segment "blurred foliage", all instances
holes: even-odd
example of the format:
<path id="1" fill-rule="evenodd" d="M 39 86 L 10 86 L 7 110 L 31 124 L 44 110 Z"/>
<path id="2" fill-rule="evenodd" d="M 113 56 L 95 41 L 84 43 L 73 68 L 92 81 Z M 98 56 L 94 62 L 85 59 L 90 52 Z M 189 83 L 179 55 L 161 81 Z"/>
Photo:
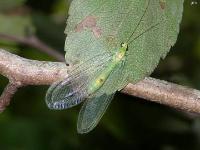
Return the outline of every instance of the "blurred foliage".
<path id="1" fill-rule="evenodd" d="M 33 28 L 31 22 L 30 17 L 28 16 L 16 16 L 0 15 L 0 21 L 2 24 L 0 28 L 0 33 L 15 35 L 20 36 L 25 36 L 26 32 L 26 28 L 27 30 Z"/>
<path id="2" fill-rule="evenodd" d="M 4 1 L 6 0 L 1 0 L 0 3 L 0 10 L 3 11 L 7 11 L 8 9 L 8 11 L 12 9 L 13 8 L 20 7 L 22 5 L 24 5 L 22 4 L 26 1 L 24 0 L 8 0 Z"/>
<path id="3" fill-rule="evenodd" d="M 62 111 L 53 111 L 48 109 L 45 104 L 44 99 L 47 87 L 39 87 L 29 86 L 21 89 L 15 96 L 11 104 L 5 112 L 0 115 L 0 149 L 5 150 L 42 150 L 87 149 L 99 150 L 104 149 L 121 149 L 150 150 L 200 150 L 200 118 L 191 114 L 180 112 L 173 109 L 137 98 L 118 93 L 97 128 L 87 135 L 78 135 L 76 131 L 76 121 L 78 114 L 79 107 L 74 108 Z M 42 0 L 38 1 L 32 0 L 0 0 L 0 31 L 5 30 L 7 33 L 19 36 L 24 36 L 35 33 L 40 39 L 61 52 L 63 51 L 65 36 L 63 32 L 66 20 L 66 13 L 69 5 L 68 1 L 62 0 Z M 181 31 L 177 42 L 165 60 L 161 61 L 160 64 L 154 72 L 152 76 L 158 78 L 189 86 L 200 89 L 200 16 L 200 4 L 191 6 L 191 0 L 185 1 L 183 19 L 181 26 Z M 53 60 L 53 59 L 35 49 L 7 41 L 0 40 L 0 47 L 8 49 L 23 57 L 42 60 Z M 2 91 L 7 82 L 6 78 L 0 76 L 0 91 Z M 24 23 L 27 16 L 30 23 Z M 23 20 L 18 21 L 19 17 Z"/>

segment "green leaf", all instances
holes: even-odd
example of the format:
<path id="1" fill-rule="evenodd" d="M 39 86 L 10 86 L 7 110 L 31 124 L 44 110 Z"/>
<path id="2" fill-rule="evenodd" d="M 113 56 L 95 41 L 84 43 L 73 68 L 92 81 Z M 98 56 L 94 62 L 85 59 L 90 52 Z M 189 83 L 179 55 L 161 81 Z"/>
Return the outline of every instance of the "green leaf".
<path id="1" fill-rule="evenodd" d="M 129 41 L 133 40 L 133 42 L 129 43 L 127 55 L 125 59 L 125 65 L 122 67 L 118 67 L 109 77 L 106 84 L 111 85 L 109 89 L 104 86 L 101 88 L 105 88 L 104 93 L 110 94 L 122 88 L 130 82 L 134 83 L 150 75 L 157 65 L 160 59 L 165 57 L 167 53 L 176 41 L 179 30 L 179 25 L 182 17 L 183 5 L 183 0 L 142 0 L 95 0 L 73 0 L 69 12 L 69 16 L 65 32 L 67 35 L 65 46 L 66 56 L 66 60 L 70 65 L 83 64 L 88 60 L 95 57 L 98 54 L 108 53 L 113 54 L 121 48 L 121 43 L 126 42 L 132 33 L 134 34 Z M 138 39 L 132 40 L 140 34 L 142 34 Z M 134 33 L 134 29 L 138 29 Z M 139 22 L 138 28 L 136 27 Z M 141 17 L 142 21 L 140 22 Z"/>
<path id="2" fill-rule="evenodd" d="M 73 66 L 80 74 L 69 74 L 74 76 L 72 83 L 76 82 L 80 82 L 79 89 L 73 88 L 75 92 L 78 91 L 83 98 L 87 98 L 79 114 L 78 124 L 77 128 L 79 133 L 86 133 L 92 130 L 96 126 L 106 109 L 111 100 L 109 95 L 113 95 L 116 91 L 121 89 L 130 82 L 135 83 L 145 77 L 150 75 L 157 65 L 160 59 L 165 57 L 171 46 L 173 46 L 176 41 L 178 35 L 180 22 L 182 17 L 183 5 L 183 0 L 176 1 L 172 0 L 122 0 L 84 0 L 74 0 L 71 5 L 69 12 L 69 16 L 65 32 L 67 35 L 65 46 L 66 56 L 65 54 L 66 62 Z M 87 92 L 79 92 L 83 89 L 86 91 L 90 91 L 94 86 L 90 84 L 101 74 L 107 74 L 108 70 L 110 72 L 108 77 L 101 87 L 93 93 L 89 93 L 89 97 L 85 97 Z M 122 43 L 128 44 L 128 50 L 122 62 L 117 64 L 115 67 L 112 67 L 115 62 L 116 54 L 119 54 L 119 50 L 127 50 L 124 46 L 122 48 Z M 109 63 L 106 59 L 105 55 L 109 55 L 112 59 L 108 59 L 113 63 Z M 79 81 L 82 75 L 85 77 L 85 81 Z M 108 68 L 112 68 L 111 72 Z M 96 96 L 98 93 L 99 97 Z"/>

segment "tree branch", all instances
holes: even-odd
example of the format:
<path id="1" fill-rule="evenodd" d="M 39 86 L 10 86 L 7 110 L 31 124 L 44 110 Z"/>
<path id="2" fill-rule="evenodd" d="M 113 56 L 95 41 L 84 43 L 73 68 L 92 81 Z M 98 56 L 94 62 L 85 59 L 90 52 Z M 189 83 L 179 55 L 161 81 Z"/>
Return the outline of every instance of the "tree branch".
<path id="1" fill-rule="evenodd" d="M 9 79 L 9 80 L 14 81 L 20 82 L 25 85 L 48 85 L 54 82 L 67 76 L 67 68 L 65 64 L 64 63 L 56 62 L 39 61 L 26 59 L 10 53 L 4 50 L 0 49 L 0 74 L 1 74 Z"/>
<path id="2" fill-rule="evenodd" d="M 165 81 L 148 77 L 141 81 L 133 85 L 134 84 L 128 84 L 122 91 L 123 93 L 134 96 L 138 97 L 151 101 L 169 106 L 175 108 L 189 112 L 198 113 L 200 113 L 200 91 L 184 86 L 179 85 Z"/>
<path id="3" fill-rule="evenodd" d="M 25 85 L 47 85 L 51 84 L 56 81 L 61 80 L 68 76 L 67 71 L 69 68 L 64 63 L 56 62 L 50 62 L 31 60 L 25 59 L 0 49 L 0 74 L 6 76 L 10 81 L 14 81 L 20 83 L 20 86 Z M 162 104 L 163 104 L 182 110 L 196 113 L 200 113 L 200 91 L 183 86 L 155 79 L 149 77 L 141 81 L 136 84 L 128 84 L 122 91 L 122 92 L 130 95 L 139 97 Z M 11 96 L 16 90 L 16 88 L 11 88 L 12 86 L 8 85 L 5 91 L 8 91 L 10 87 L 12 92 Z M 4 93 L 2 97 L 6 97 Z"/>

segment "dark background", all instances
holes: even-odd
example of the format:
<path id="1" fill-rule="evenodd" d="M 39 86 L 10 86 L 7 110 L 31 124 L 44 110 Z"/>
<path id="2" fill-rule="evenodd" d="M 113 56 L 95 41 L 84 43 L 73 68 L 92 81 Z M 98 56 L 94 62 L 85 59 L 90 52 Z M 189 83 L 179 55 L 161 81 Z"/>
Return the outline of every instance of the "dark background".
<path id="1" fill-rule="evenodd" d="M 94 150 L 109 149 L 123 149 L 146 150 L 200 150 L 200 117 L 186 113 L 161 105 L 137 98 L 118 93 L 98 126 L 91 133 L 84 135 L 79 135 L 76 131 L 76 124 L 78 113 L 80 106 L 68 110 L 60 111 L 52 111 L 47 108 L 44 99 L 48 86 L 29 86 L 21 89 L 17 92 L 7 110 L 0 115 L 0 150 L 57 150 L 90 149 Z M 184 13 L 179 36 L 177 42 L 168 55 L 165 60 L 161 61 L 159 65 L 152 75 L 154 77 L 177 83 L 182 85 L 186 85 L 200 90 L 200 2 L 196 5 L 191 5 L 191 0 L 186 0 L 184 6 Z M 69 4 L 68 1 L 60 0 L 0 0 L 0 10 L 0 14 L 8 17 L 26 16 L 30 17 L 32 22 L 32 27 L 25 26 L 23 30 L 15 34 L 25 36 L 34 32 L 43 42 L 65 54 L 63 50 L 65 37 L 64 32 L 67 13 Z M 33 48 L 0 39 L 0 48 L 6 48 L 18 55 L 31 59 L 55 61 L 53 58 Z M 8 80 L 0 75 L 0 91 L 2 91 Z M 9 29 L 22 28 L 20 24 L 23 20 L 19 23 L 10 24 Z M 0 32 L 5 23 L 1 19 L 0 26 Z M 8 4 L 1 4 L 6 1 Z"/>

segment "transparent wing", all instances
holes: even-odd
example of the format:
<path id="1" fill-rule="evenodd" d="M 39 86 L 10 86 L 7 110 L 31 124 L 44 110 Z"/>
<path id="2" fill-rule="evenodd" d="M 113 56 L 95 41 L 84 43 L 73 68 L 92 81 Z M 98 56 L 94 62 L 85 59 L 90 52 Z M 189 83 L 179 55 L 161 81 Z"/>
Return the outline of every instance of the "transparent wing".
<path id="1" fill-rule="evenodd" d="M 84 85 L 82 83 L 85 82 L 84 78 L 86 77 L 82 76 L 77 82 L 76 80 L 70 81 L 66 81 L 66 80 L 55 83 L 48 89 L 46 97 L 46 101 L 47 105 L 50 109 L 54 109 L 59 110 L 66 109 L 74 106 L 78 104 L 83 100 L 86 95 L 86 89 L 85 87 L 81 88 L 80 87 Z M 80 85 L 79 85 L 78 81 L 83 81 L 81 83 Z M 71 82 L 72 82 L 74 83 L 72 84 Z"/>
<path id="2" fill-rule="evenodd" d="M 77 125 L 77 129 L 78 133 L 84 134 L 82 133 L 87 133 L 96 127 L 96 126 L 102 117 L 109 105 L 111 101 L 112 100 L 115 93 L 114 93 L 110 95 L 104 94 L 100 96 L 95 96 L 91 98 L 88 98 L 83 105 L 79 113 L 79 115 Z"/>
<path id="3" fill-rule="evenodd" d="M 55 109 L 60 110 L 69 108 L 74 106 L 80 103 L 87 97 L 91 94 L 87 92 L 88 87 L 89 83 L 93 80 L 100 71 L 108 65 L 106 64 L 110 61 L 111 57 L 112 56 L 107 53 L 103 53 L 105 54 L 98 55 L 87 61 L 79 65 L 74 67 L 74 69 L 70 72 L 68 77 L 62 81 L 52 84 L 48 90 L 46 96 L 46 102 L 47 106 L 51 109 Z"/>

